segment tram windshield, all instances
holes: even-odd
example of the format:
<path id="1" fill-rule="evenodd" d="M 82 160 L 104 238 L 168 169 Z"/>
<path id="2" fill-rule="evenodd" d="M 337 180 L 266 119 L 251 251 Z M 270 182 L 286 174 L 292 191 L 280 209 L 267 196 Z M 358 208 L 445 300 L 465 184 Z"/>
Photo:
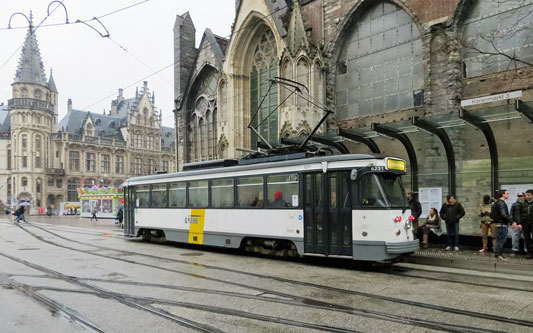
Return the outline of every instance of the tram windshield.
<path id="1" fill-rule="evenodd" d="M 361 178 L 358 183 L 359 190 L 361 207 L 373 207 L 388 208 L 393 207 L 404 208 L 407 204 L 404 188 L 399 175 L 383 173 L 377 173 L 373 174 L 368 174 Z"/>

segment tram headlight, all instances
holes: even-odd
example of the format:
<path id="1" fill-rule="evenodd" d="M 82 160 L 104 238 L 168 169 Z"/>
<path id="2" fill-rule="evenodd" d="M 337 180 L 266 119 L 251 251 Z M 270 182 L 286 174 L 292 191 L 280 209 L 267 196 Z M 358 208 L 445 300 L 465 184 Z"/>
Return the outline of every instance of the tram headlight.
<path id="1" fill-rule="evenodd" d="M 412 227 L 412 223 L 411 220 L 407 220 L 406 222 L 405 220 L 405 229 L 407 230 L 411 228 Z"/>

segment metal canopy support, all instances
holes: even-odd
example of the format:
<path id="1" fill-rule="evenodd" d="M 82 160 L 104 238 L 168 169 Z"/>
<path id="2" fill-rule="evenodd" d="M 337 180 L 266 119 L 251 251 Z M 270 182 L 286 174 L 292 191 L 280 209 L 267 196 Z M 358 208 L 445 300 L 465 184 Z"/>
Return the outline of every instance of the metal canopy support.
<path id="1" fill-rule="evenodd" d="M 409 158 L 411 168 L 411 172 L 412 192 L 418 192 L 418 165 L 415 151 L 413 146 L 410 140 L 406 134 L 401 134 L 399 130 L 383 125 L 372 123 L 372 130 L 384 135 L 400 141 L 406 150 Z"/>
<path id="2" fill-rule="evenodd" d="M 321 137 L 315 136 L 310 138 L 310 141 L 315 142 L 329 146 L 336 148 L 341 154 L 349 154 L 349 150 L 346 147 L 342 142 L 338 142 Z"/>
<path id="3" fill-rule="evenodd" d="M 455 155 L 453 150 L 453 146 L 449 137 L 445 130 L 444 130 L 437 125 L 431 122 L 424 119 L 420 119 L 419 117 L 413 117 L 412 119 L 414 125 L 438 137 L 442 143 L 444 147 L 446 153 L 448 168 L 448 189 L 450 194 L 456 194 L 456 174 Z"/>
<path id="4" fill-rule="evenodd" d="M 520 100 L 516 100 L 515 103 L 515 109 L 529 120 L 530 124 L 533 124 L 533 108 L 526 104 L 522 101 Z"/>
<path id="5" fill-rule="evenodd" d="M 373 139 L 369 138 L 365 138 L 364 136 L 344 130 L 339 130 L 339 135 L 348 139 L 351 140 L 365 144 L 372 152 L 372 153 L 379 154 L 381 153 L 379 148 Z"/>
<path id="6" fill-rule="evenodd" d="M 463 109 L 460 109 L 459 117 L 475 127 L 482 131 L 488 144 L 491 161 L 491 191 L 494 196 L 496 191 L 499 187 L 499 165 L 496 141 L 492 130 L 490 126 L 484 119 L 480 117 L 467 112 Z"/>

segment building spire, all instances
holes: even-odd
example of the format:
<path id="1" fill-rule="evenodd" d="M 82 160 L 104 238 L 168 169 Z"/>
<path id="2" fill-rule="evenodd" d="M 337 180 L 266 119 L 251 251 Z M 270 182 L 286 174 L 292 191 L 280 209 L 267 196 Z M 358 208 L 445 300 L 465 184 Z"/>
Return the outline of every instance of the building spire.
<path id="1" fill-rule="evenodd" d="M 49 77 L 48 86 L 50 90 L 51 91 L 56 93 L 58 92 L 56 86 L 53 76 L 52 71 L 52 69 L 50 69 L 50 73 Z"/>
<path id="2" fill-rule="evenodd" d="M 45 74 L 44 67 L 41 57 L 40 52 L 35 34 L 33 30 L 33 16 L 30 11 L 30 26 L 23 46 L 20 60 L 16 71 L 14 83 L 24 83 L 37 84 L 47 86 L 47 82 Z"/>

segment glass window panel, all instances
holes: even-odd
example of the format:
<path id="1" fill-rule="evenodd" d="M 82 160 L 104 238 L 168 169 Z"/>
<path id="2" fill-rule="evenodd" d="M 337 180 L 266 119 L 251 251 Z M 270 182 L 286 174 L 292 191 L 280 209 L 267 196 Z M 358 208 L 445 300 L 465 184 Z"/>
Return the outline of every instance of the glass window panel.
<path id="1" fill-rule="evenodd" d="M 237 203 L 239 207 L 246 208 L 259 208 L 263 207 L 263 177 L 247 177 L 238 179 L 237 184 Z"/>
<path id="2" fill-rule="evenodd" d="M 367 84 L 362 86 L 362 98 L 365 99 L 371 98 L 373 95 L 373 91 L 372 86 L 373 88 L 372 84 Z"/>
<path id="3" fill-rule="evenodd" d="M 347 103 L 347 90 L 340 90 L 342 91 L 337 91 L 337 105 L 341 106 L 342 105 L 346 105 Z"/>
<path id="4" fill-rule="evenodd" d="M 398 100 L 397 95 L 391 95 L 386 97 L 386 108 L 390 110 L 391 109 L 397 109 L 398 107 Z"/>
<path id="5" fill-rule="evenodd" d="M 208 181 L 190 181 L 188 183 L 189 203 L 189 207 L 194 208 L 204 208 L 208 206 Z"/>
<path id="6" fill-rule="evenodd" d="M 150 186 L 148 185 L 141 185 L 143 186 L 138 186 L 136 189 L 136 196 L 137 198 L 136 203 L 136 207 L 150 207 Z"/>
<path id="7" fill-rule="evenodd" d="M 368 21 L 361 21 L 358 27 L 359 37 L 362 39 L 370 36 L 370 22 Z"/>
<path id="8" fill-rule="evenodd" d="M 169 186 L 169 207 L 173 207 L 182 208 L 186 207 L 186 186 L 185 182 L 181 182 L 183 183 L 171 183 Z"/>
<path id="9" fill-rule="evenodd" d="M 167 191 L 166 184 L 161 184 L 157 185 L 152 185 L 151 194 L 151 202 L 152 202 L 151 206 L 154 207 L 158 207 L 163 208 L 167 206 Z"/>
<path id="10" fill-rule="evenodd" d="M 374 51 L 383 49 L 384 45 L 383 40 L 384 42 L 384 34 L 382 33 L 378 33 L 380 34 L 373 35 L 371 38 L 372 50 Z"/>
<path id="11" fill-rule="evenodd" d="M 371 34 L 374 35 L 383 32 L 384 27 L 383 22 L 383 17 L 381 16 L 371 20 Z"/>
<path id="12" fill-rule="evenodd" d="M 234 201 L 234 194 L 233 179 L 223 179 L 221 180 L 213 180 L 211 183 L 211 193 L 212 207 L 217 208 L 229 208 L 233 207 Z"/>
<path id="13" fill-rule="evenodd" d="M 298 178 L 298 174 L 290 174 L 286 175 L 273 175 L 267 177 L 267 183 L 268 203 L 267 207 L 272 208 L 283 208 L 298 207 L 299 203 Z"/>

